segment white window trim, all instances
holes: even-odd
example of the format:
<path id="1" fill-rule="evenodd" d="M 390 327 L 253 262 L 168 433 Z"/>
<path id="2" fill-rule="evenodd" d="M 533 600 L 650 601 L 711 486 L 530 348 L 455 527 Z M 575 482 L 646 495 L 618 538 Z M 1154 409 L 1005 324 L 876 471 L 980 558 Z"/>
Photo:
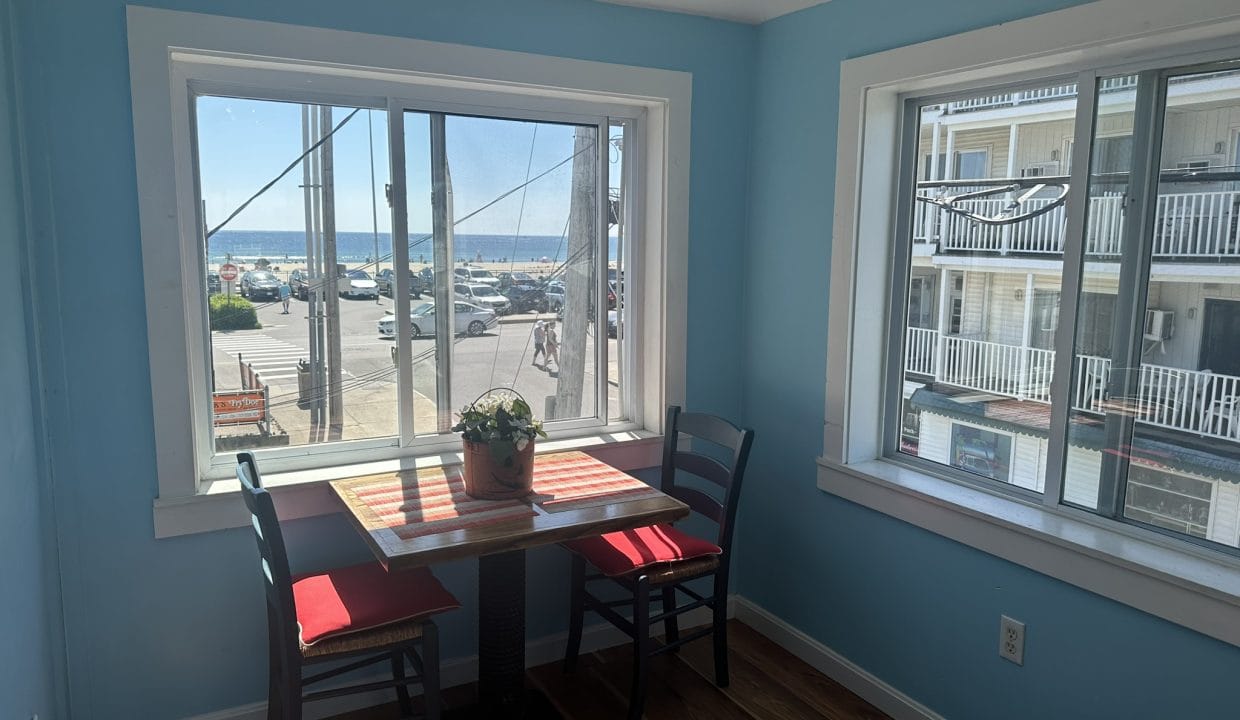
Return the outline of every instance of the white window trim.
<path id="1" fill-rule="evenodd" d="M 1101 0 L 1085 5 L 842 62 L 833 237 L 823 458 L 819 459 L 818 484 L 821 489 L 1002 558 L 1232 644 L 1240 646 L 1240 561 L 1229 555 L 1065 507 L 1047 507 L 994 489 L 969 485 L 883 456 L 883 416 L 886 369 L 872 359 L 886 356 L 891 244 L 894 236 L 896 180 L 902 96 L 934 94 L 1134 63 L 1159 57 L 1189 59 L 1231 49 L 1239 57 L 1240 13 L 1233 0 Z"/>
<path id="2" fill-rule="evenodd" d="M 625 470 L 656 466 L 664 406 L 684 402 L 686 368 L 688 207 L 692 76 L 688 73 L 568 59 L 401 38 L 129 6 L 127 17 L 137 173 L 158 484 L 154 510 L 157 538 L 244 525 L 238 493 L 226 481 L 208 482 L 195 438 L 197 398 L 187 380 L 204 360 L 195 334 L 203 329 L 198 261 L 177 242 L 184 228 L 193 228 L 193 179 L 189 169 L 187 64 L 209 83 L 212 68 L 244 67 L 266 79 L 290 76 L 290 66 L 306 69 L 317 97 L 334 93 L 355 100 L 373 88 L 401 86 L 402 93 L 379 93 L 450 108 L 462 106 L 518 108 L 527 115 L 591 112 L 632 120 L 641 138 L 641 156 L 633 158 L 638 181 L 634 207 L 644 249 L 632 262 L 631 301 L 634 325 L 643 330 L 635 369 L 634 416 L 627 424 L 566 431 L 539 445 L 542 450 L 585 446 Z M 268 482 L 283 489 L 290 518 L 335 511 L 323 479 L 350 475 L 358 468 L 423 466 L 459 462 L 459 443 L 419 450 L 425 457 L 407 457 L 410 448 L 325 471 L 268 474 Z"/>

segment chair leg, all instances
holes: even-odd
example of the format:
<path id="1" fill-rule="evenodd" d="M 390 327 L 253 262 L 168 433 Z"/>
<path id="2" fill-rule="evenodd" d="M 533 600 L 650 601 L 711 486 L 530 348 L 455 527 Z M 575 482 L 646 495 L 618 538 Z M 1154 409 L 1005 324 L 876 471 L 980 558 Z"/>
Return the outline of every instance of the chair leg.
<path id="1" fill-rule="evenodd" d="M 726 584 L 717 584 L 714 593 L 713 615 L 712 619 L 715 673 L 717 686 L 723 688 L 729 686 L 729 677 L 727 651 L 727 595 Z"/>
<path id="2" fill-rule="evenodd" d="M 633 675 L 627 716 L 628 720 L 638 720 L 642 717 L 645 699 L 650 651 L 651 647 L 649 621 L 649 586 L 646 578 L 642 577 L 637 580 L 634 596 L 633 623 L 635 634 L 633 648 Z"/>
<path id="3" fill-rule="evenodd" d="M 570 673 L 574 670 L 580 650 L 584 620 L 584 606 L 586 559 L 576 554 L 572 554 L 572 560 L 571 573 L 569 633 L 565 653 L 563 668 L 564 673 Z"/>
<path id="4" fill-rule="evenodd" d="M 268 711 L 267 716 L 268 720 L 285 720 L 283 704 L 283 688 L 279 678 L 278 668 L 274 666 L 274 658 L 269 673 Z"/>
<path id="5" fill-rule="evenodd" d="M 408 686 L 400 684 L 395 687 L 397 695 L 399 707 L 402 717 L 411 717 L 413 713 Z M 395 681 L 403 681 L 406 679 L 405 664 L 402 653 L 399 650 L 392 653 L 390 658 L 393 677 Z"/>
<path id="6" fill-rule="evenodd" d="M 679 641 L 678 622 L 678 616 L 670 616 L 664 620 L 665 638 L 668 644 Z M 675 597 L 675 586 L 667 586 L 662 589 L 662 608 L 664 613 L 670 613 L 676 608 Z M 679 646 L 670 651 L 674 653 L 679 653 Z"/>
<path id="7" fill-rule="evenodd" d="M 422 675 L 423 695 L 425 703 L 425 716 L 427 720 L 440 720 L 442 711 L 442 702 L 440 694 L 439 654 L 438 627 L 432 622 L 428 621 L 423 625 L 422 646 Z"/>

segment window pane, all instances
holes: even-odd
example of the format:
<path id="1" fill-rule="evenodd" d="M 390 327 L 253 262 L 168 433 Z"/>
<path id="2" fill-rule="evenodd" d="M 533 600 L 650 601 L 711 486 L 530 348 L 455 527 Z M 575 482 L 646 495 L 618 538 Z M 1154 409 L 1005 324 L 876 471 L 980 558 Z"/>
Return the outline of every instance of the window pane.
<path id="1" fill-rule="evenodd" d="M 626 225 L 626 212 L 628 200 L 626 140 L 630 137 L 628 124 L 617 123 L 610 126 L 609 131 L 608 204 L 609 243 L 608 272 L 608 307 L 606 331 L 607 341 L 607 367 L 608 419 L 614 421 L 627 416 L 620 390 L 633 370 L 625 367 L 625 355 L 622 350 L 625 343 L 625 328 L 631 324 L 628 318 L 624 278 L 626 246 L 630 244 L 629 229 Z"/>
<path id="2" fill-rule="evenodd" d="M 921 109 L 917 156 L 919 163 L 913 217 L 910 276 L 906 315 L 901 451 L 981 477 L 1040 492 L 1044 485 L 1055 333 L 1058 328 L 1066 189 L 1066 156 L 1074 131 L 1075 86 L 1050 86 L 985 97 L 964 97 Z"/>
<path id="3" fill-rule="evenodd" d="M 208 275 L 214 435 L 217 451 L 395 436 L 397 421 L 395 375 L 387 347 L 375 338 L 378 258 L 390 255 L 390 218 L 381 192 L 388 180 L 386 114 L 365 110 L 207 96 L 197 98 L 196 119 L 199 179 L 204 217 L 204 262 Z"/>
<path id="4" fill-rule="evenodd" d="M 548 420 L 595 418 L 601 414 L 599 348 L 598 317 L 606 318 L 612 302 L 601 273 L 608 268 L 605 254 L 599 218 L 601 178 L 598 128 L 563 124 L 408 112 L 406 118 L 410 267 L 428 281 L 425 307 L 413 302 L 415 407 L 415 425 L 419 434 L 445 431 L 444 421 L 492 387 L 513 387 L 528 400 L 538 417 Z M 442 117 L 445 153 L 443 159 L 450 227 L 436 237 L 432 182 L 435 160 L 431 138 L 435 117 Z M 438 289 L 451 301 L 452 333 L 450 388 L 436 369 L 434 327 L 443 314 L 433 300 Z M 434 273 L 435 256 L 451 247 L 444 273 Z"/>
<path id="5" fill-rule="evenodd" d="M 1135 416 L 1124 503 L 1124 517 L 1234 547 L 1240 532 L 1240 398 L 1240 256 L 1240 176 L 1237 172 L 1237 133 L 1240 129 L 1240 73 L 1229 71 L 1174 76 L 1169 80 L 1161 150 L 1160 176 L 1153 232 L 1153 256 L 1144 308 L 1142 359 L 1133 409 Z"/>
<path id="6" fill-rule="evenodd" d="M 1151 227 L 1138 228 L 1151 253 L 1147 292 L 1134 305 L 1121 277 L 1137 277 L 1135 262 L 1125 247 L 1135 236 L 1122 232 L 1133 221 L 1123 211 L 1135 149 L 1131 144 L 1134 77 L 1103 80 L 1099 97 L 1099 135 L 1094 144 L 1086 249 L 1085 290 L 1078 319 L 1076 380 L 1063 499 L 1106 515 L 1233 547 L 1240 545 L 1240 484 L 1240 274 L 1235 271 L 1240 258 L 1240 182 L 1237 129 L 1240 118 L 1240 71 L 1172 75 L 1168 82 Z M 1116 328 L 1107 341 L 1106 325 Z M 1139 326 L 1136 338 L 1126 329 Z"/>
<path id="7" fill-rule="evenodd" d="M 1127 228 L 1125 206 L 1132 163 L 1132 139 L 1137 79 L 1134 75 L 1100 79 L 1098 86 L 1095 129 L 1091 156 L 1084 249 L 1085 257 L 1075 339 L 1075 363 L 1062 500 L 1089 509 L 1110 506 L 1112 495 L 1109 465 L 1115 455 L 1101 453 L 1108 444 L 1107 432 L 1119 433 L 1124 405 L 1108 402 L 1108 385 L 1112 380 L 1113 352 L 1123 352 L 1126 334 L 1120 331 L 1116 342 L 1119 300 L 1120 262 Z"/>

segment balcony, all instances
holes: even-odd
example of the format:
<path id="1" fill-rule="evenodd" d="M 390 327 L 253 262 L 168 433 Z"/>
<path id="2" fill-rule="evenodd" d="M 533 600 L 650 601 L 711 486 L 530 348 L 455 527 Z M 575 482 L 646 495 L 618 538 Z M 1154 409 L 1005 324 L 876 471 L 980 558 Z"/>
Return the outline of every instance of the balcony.
<path id="1" fill-rule="evenodd" d="M 1112 362 L 1107 358 L 1081 355 L 1076 357 L 1078 382 L 1072 400 L 1074 410 L 1100 416 L 1109 410 L 1130 412 L 1143 424 L 1233 442 L 1240 440 L 1240 377 L 1147 364 L 1141 366 L 1136 395 L 1130 402 L 1119 402 L 1106 396 Z M 908 328 L 905 369 L 909 373 L 932 378 L 939 383 L 1016 399 L 1049 404 L 1054 351 L 967 339 L 959 336 L 942 336 L 936 329 Z"/>
<path id="2" fill-rule="evenodd" d="M 944 114 L 950 115 L 999 108 L 1009 107 L 1076 97 L 1078 88 L 1075 83 L 1058 86 L 978 97 L 948 103 L 942 107 Z M 1173 88 L 1180 87 L 1180 93 L 1172 91 L 1173 95 L 1194 91 L 1195 87 L 1219 78 L 1234 75 L 1240 71 L 1230 70 L 1171 78 L 1169 83 Z M 1099 92 L 1105 94 L 1135 89 L 1137 85 L 1137 75 L 1103 78 L 1099 82 Z"/>
<path id="3" fill-rule="evenodd" d="M 1166 194 L 1158 197 L 1155 215 L 1154 257 L 1166 260 L 1240 260 L 1240 190 Z M 938 242 L 940 252 L 961 252 L 1003 255 L 1013 254 L 1054 255 L 1063 253 L 1066 207 L 1062 206 L 1020 223 L 1006 226 L 985 225 L 918 201 L 914 218 L 914 240 L 921 243 Z M 1116 258 L 1123 250 L 1124 218 L 1121 193 L 1090 198 L 1086 244 L 1087 255 Z M 1008 202 L 1004 198 L 964 201 L 957 204 L 974 213 L 991 216 L 998 214 Z M 1035 199 L 1025 203 L 1030 208 L 1044 206 L 1052 201 Z"/>

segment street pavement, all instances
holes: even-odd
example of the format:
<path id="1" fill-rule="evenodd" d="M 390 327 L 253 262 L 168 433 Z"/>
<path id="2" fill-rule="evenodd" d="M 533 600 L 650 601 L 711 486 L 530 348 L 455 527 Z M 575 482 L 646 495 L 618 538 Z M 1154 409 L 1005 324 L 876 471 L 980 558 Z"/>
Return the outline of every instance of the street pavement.
<path id="1" fill-rule="evenodd" d="M 211 333 L 216 390 L 239 389 L 241 374 L 239 360 L 251 365 L 269 389 L 270 413 L 275 422 L 274 433 L 287 432 L 290 445 L 333 440 L 396 436 L 398 423 L 396 369 L 391 358 L 394 340 L 379 337 L 376 322 L 395 306 L 392 300 L 383 296 L 378 300 L 340 300 L 343 407 L 344 423 L 336 436 L 312 423 L 310 410 L 298 405 L 297 360 L 309 358 L 308 303 L 292 299 L 289 314 L 282 314 L 280 302 L 257 304 L 260 330 Z M 547 418 L 547 398 L 556 395 L 559 370 L 553 362 L 549 371 L 532 365 L 534 314 L 505 317 L 499 325 L 479 337 L 459 337 L 454 341 L 451 386 L 452 421 L 459 409 L 493 386 L 515 387 L 530 403 L 537 418 Z M 419 434 L 437 432 L 435 339 L 421 338 L 410 341 L 415 360 L 413 396 L 415 429 Z M 594 335 L 592 326 L 586 340 L 587 364 L 581 416 L 594 415 Z M 609 366 L 609 407 L 615 409 L 618 398 L 616 339 L 608 340 Z M 216 429 L 219 436 L 255 434 L 255 425 Z M 412 307 L 422 301 L 411 299 Z M 561 336 L 562 347 L 569 340 Z"/>

